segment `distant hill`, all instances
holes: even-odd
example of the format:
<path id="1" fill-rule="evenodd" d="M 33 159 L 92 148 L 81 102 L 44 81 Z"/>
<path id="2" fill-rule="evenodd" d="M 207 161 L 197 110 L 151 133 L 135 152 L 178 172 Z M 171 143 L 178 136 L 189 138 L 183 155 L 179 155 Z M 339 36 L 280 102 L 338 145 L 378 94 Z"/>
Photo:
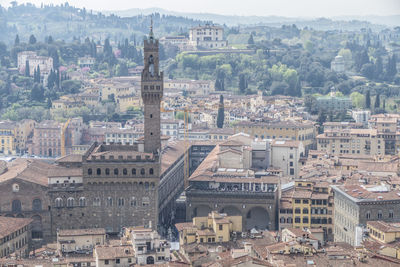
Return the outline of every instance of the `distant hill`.
<path id="1" fill-rule="evenodd" d="M 113 42 L 119 42 L 126 38 L 142 40 L 144 35 L 148 33 L 151 17 L 144 15 L 135 15 L 128 17 L 123 17 L 116 15 L 109 15 L 98 12 L 87 11 L 85 8 L 81 9 L 66 4 L 58 6 L 48 5 L 41 7 L 37 7 L 31 4 L 23 4 L 6 9 L 0 6 L 0 40 L 8 44 L 13 43 L 16 34 L 19 34 L 21 41 L 27 41 L 30 35 L 34 34 L 37 40 L 43 41 L 46 37 L 50 35 L 55 39 L 60 39 L 68 42 L 74 39 L 82 41 L 87 37 L 92 38 L 97 41 L 104 41 L 107 37 Z M 196 25 L 205 23 L 204 21 L 176 16 L 155 14 L 153 17 L 155 32 L 156 36 L 184 33 L 190 28 Z"/>
<path id="2" fill-rule="evenodd" d="M 246 25 L 257 25 L 259 24 L 273 26 L 278 26 L 290 24 L 302 25 L 315 28 L 315 29 L 326 30 L 339 28 L 345 30 L 355 30 L 368 27 L 377 30 L 387 27 L 391 27 L 400 26 L 400 15 L 392 16 L 351 16 L 335 17 L 330 19 L 326 19 L 324 25 L 319 24 L 320 20 L 319 18 L 286 17 L 278 16 L 247 16 L 223 15 L 208 13 L 188 13 L 171 11 L 160 8 L 153 8 L 141 9 L 136 8 L 117 11 L 104 11 L 105 14 L 114 14 L 123 17 L 127 17 L 139 15 L 147 15 L 155 13 L 169 15 L 186 17 L 198 20 L 212 21 L 218 24 L 225 24 L 229 26 Z"/>

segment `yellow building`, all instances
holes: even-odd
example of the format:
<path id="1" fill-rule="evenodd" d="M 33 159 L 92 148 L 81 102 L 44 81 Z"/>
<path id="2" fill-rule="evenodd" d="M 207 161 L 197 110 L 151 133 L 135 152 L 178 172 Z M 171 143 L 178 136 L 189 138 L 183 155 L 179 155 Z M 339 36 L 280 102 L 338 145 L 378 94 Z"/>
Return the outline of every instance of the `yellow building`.
<path id="1" fill-rule="evenodd" d="M 195 243 L 205 243 L 226 242 L 230 241 L 230 237 L 232 232 L 242 232 L 242 216 L 228 216 L 223 213 L 221 214 L 213 210 L 207 217 L 194 217 L 192 222 L 184 223 L 179 223 L 175 225 L 179 233 L 179 239 L 180 245 Z"/>
<path id="2" fill-rule="evenodd" d="M 16 150 L 17 153 L 21 153 L 27 151 L 27 144 L 29 136 L 33 134 L 33 131 L 36 123 L 34 120 L 26 119 L 17 123 L 17 126 L 15 130 Z"/>
<path id="3" fill-rule="evenodd" d="M 245 121 L 237 123 L 234 127 L 234 132 L 237 133 L 241 132 L 246 133 L 256 138 L 267 139 L 289 139 L 302 142 L 306 151 L 313 148 L 314 144 L 315 136 L 316 131 L 314 123 L 308 122 L 303 122 L 301 123 L 289 121 L 281 122 L 258 122 Z"/>
<path id="4" fill-rule="evenodd" d="M 333 218 L 333 193 L 328 183 L 322 182 L 317 183 L 309 181 L 296 181 L 293 190 L 282 194 L 279 216 L 280 229 L 289 228 L 323 228 L 325 240 L 332 240 Z"/>
<path id="5" fill-rule="evenodd" d="M 363 242 L 365 249 L 387 256 L 398 259 L 400 259 L 400 223 L 389 223 L 382 221 L 368 221 L 367 224 L 367 228 L 369 232 L 369 239 Z"/>
<path id="6" fill-rule="evenodd" d="M 17 127 L 15 123 L 8 121 L 1 121 L 0 124 L 0 154 L 9 155 L 15 155 L 16 153 L 16 130 L 15 132 L 16 127 Z"/>
<path id="7" fill-rule="evenodd" d="M 125 112 L 131 107 L 137 108 L 141 108 L 142 106 L 142 101 L 141 97 L 137 96 L 133 94 L 126 94 L 128 95 L 123 95 L 119 96 L 116 100 L 120 112 Z"/>

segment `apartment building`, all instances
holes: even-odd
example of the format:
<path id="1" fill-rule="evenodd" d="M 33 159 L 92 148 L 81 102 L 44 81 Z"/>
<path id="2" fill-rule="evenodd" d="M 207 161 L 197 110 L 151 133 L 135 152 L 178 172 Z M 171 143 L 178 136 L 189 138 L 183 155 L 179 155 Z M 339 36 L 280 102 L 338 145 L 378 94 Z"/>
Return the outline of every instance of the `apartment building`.
<path id="1" fill-rule="evenodd" d="M 33 140 L 32 145 L 30 148 L 30 154 L 39 156 L 52 157 L 57 157 L 61 156 L 61 140 L 62 124 L 58 123 L 59 122 L 47 120 L 37 124 L 34 129 Z"/>
<path id="2" fill-rule="evenodd" d="M 367 224 L 368 238 L 363 241 L 363 245 L 366 250 L 375 253 L 388 257 L 400 260 L 400 223 L 390 223 L 382 221 L 368 221 Z"/>
<path id="3" fill-rule="evenodd" d="M 327 130 L 322 134 L 321 134 L 316 137 L 317 141 L 317 149 L 326 153 L 335 155 L 346 154 L 354 154 L 366 156 L 367 155 L 385 155 L 385 141 L 382 135 L 378 134 L 378 129 L 342 129 L 340 130 Z"/>
<path id="4" fill-rule="evenodd" d="M 16 140 L 15 135 L 16 129 L 16 123 L 9 121 L 1 121 L 0 124 L 0 153 L 6 155 L 15 155 L 16 153 Z"/>
<path id="5" fill-rule="evenodd" d="M 330 94 L 332 95 L 318 97 L 316 98 L 317 104 L 318 109 L 322 111 L 328 112 L 346 112 L 347 110 L 352 108 L 352 102 L 351 98 L 347 97 L 335 96 L 334 94 Z"/>
<path id="6" fill-rule="evenodd" d="M 95 228 L 91 229 L 70 229 L 58 230 L 57 235 L 57 249 L 61 254 L 68 253 L 72 253 L 87 252 L 92 253 L 95 246 L 98 245 L 105 245 L 106 239 L 106 233 L 104 228 Z"/>
<path id="7" fill-rule="evenodd" d="M 287 140 L 273 140 L 271 144 L 271 163 L 272 167 L 281 169 L 283 176 L 288 176 L 294 178 L 298 178 L 298 175 L 300 167 L 300 158 L 304 156 L 305 152 L 304 148 L 303 143 L 299 141 Z"/>
<path id="8" fill-rule="evenodd" d="M 194 217 L 191 222 L 179 223 L 175 225 L 179 233 L 179 242 L 181 246 L 186 244 L 197 243 L 206 243 L 227 242 L 231 240 L 232 233 L 234 232 L 238 233 L 242 232 L 242 216 L 229 216 L 223 213 L 218 213 L 217 211 L 213 211 L 207 215 L 209 216 L 199 217 Z"/>
<path id="9" fill-rule="evenodd" d="M 333 192 L 327 182 L 317 182 L 301 180 L 295 182 L 294 188 L 283 195 L 280 201 L 279 220 L 280 229 L 289 228 L 312 228 L 310 229 L 318 228 L 323 230 L 324 235 L 324 239 L 329 241 L 333 240 Z"/>
<path id="10" fill-rule="evenodd" d="M 400 192 L 391 190 L 383 185 L 331 185 L 334 192 L 334 242 L 345 242 L 353 246 L 360 246 L 364 233 L 364 229 L 367 225 L 368 221 L 398 222 L 400 218 Z"/>
<path id="11" fill-rule="evenodd" d="M 315 146 L 315 141 L 316 129 L 314 123 L 306 121 L 302 122 L 303 123 L 289 121 L 275 122 L 256 122 L 245 121 L 237 123 L 234 127 L 234 132 L 237 133 L 241 132 L 246 133 L 255 138 L 268 139 L 287 139 L 302 142 L 305 150 L 307 152 Z"/>
<path id="12" fill-rule="evenodd" d="M 25 257 L 29 255 L 29 245 L 31 241 L 31 228 L 32 219 L 22 218 L 18 218 L 6 217 L 0 216 L 0 258 L 6 257 L 13 253 L 20 257 Z"/>
<path id="13" fill-rule="evenodd" d="M 168 262 L 170 259 L 170 244 L 168 241 L 161 239 L 160 235 L 154 230 L 146 228 L 132 227 L 125 229 L 125 237 L 131 241 L 135 255 L 135 260 L 137 265 L 154 264 L 160 264 Z"/>

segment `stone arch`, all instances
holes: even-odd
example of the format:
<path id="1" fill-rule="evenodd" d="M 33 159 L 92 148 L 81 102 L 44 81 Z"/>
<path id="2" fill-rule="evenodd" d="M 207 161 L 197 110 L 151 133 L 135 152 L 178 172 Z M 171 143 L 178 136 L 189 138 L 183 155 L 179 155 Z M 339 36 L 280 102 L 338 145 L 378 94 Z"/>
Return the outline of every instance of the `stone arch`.
<path id="1" fill-rule="evenodd" d="M 152 256 L 148 256 L 146 260 L 146 264 L 154 264 L 154 257 Z"/>
<path id="2" fill-rule="evenodd" d="M 246 230 L 250 230 L 254 228 L 262 230 L 271 228 L 270 227 L 270 219 L 268 211 L 265 208 L 258 206 L 252 208 L 247 212 L 245 222 Z"/>
<path id="3" fill-rule="evenodd" d="M 193 216 L 191 217 L 201 217 L 208 216 L 209 212 L 210 214 L 212 210 L 210 206 L 206 205 L 199 205 L 193 209 Z"/>
<path id="4" fill-rule="evenodd" d="M 241 211 L 237 207 L 229 205 L 230 206 L 223 207 L 220 211 L 220 213 L 225 213 L 229 216 L 231 216 L 242 215 Z"/>
<path id="5" fill-rule="evenodd" d="M 22 214 L 18 214 L 17 213 L 16 218 L 23 218 L 26 217 Z"/>
<path id="6" fill-rule="evenodd" d="M 32 216 L 32 218 L 33 222 L 32 223 L 32 229 L 31 231 L 33 240 L 34 239 L 39 239 L 43 238 L 43 232 L 42 219 L 39 215 L 36 215 Z"/>

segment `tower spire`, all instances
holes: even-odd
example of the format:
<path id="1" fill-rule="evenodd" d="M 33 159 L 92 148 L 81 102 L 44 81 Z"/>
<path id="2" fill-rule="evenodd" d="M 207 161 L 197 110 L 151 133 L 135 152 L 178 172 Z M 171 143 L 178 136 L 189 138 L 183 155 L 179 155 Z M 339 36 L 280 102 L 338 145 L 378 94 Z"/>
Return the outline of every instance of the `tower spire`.
<path id="1" fill-rule="evenodd" d="M 149 37 L 152 41 L 154 39 L 153 28 L 153 17 L 151 14 L 151 21 L 150 30 Z"/>

